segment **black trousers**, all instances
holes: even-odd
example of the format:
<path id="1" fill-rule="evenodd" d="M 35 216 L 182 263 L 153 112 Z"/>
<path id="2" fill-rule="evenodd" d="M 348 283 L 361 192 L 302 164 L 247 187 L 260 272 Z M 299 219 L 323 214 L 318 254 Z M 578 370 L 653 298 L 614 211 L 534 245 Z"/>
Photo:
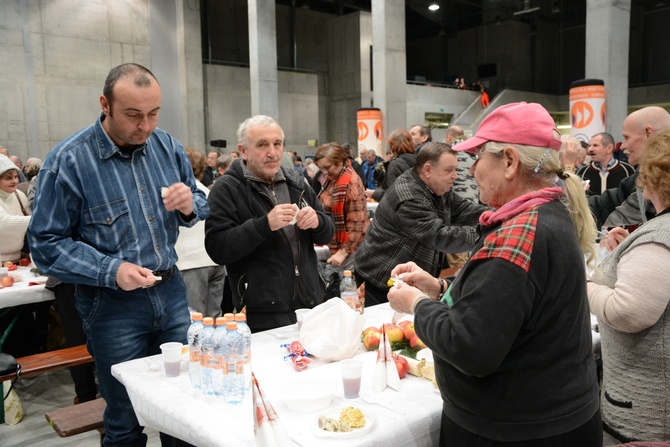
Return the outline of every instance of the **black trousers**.
<path id="1" fill-rule="evenodd" d="M 581 426 L 570 432 L 560 435 L 542 439 L 513 442 L 506 442 L 494 441 L 469 432 L 442 413 L 440 440 L 441 447 L 564 447 L 601 447 L 603 442 L 603 431 L 600 410 L 591 419 Z"/>

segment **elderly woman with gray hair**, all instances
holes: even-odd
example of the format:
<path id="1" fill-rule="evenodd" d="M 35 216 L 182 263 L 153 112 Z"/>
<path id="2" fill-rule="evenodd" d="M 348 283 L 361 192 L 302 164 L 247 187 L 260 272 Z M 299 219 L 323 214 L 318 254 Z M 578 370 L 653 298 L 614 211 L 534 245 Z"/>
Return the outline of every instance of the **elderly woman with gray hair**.
<path id="1" fill-rule="evenodd" d="M 395 310 L 414 314 L 415 331 L 433 352 L 437 380 L 443 400 L 440 446 L 532 446 L 599 447 L 603 444 L 598 390 L 586 290 L 584 256 L 594 259 L 595 226 L 579 178 L 564 171 L 559 160 L 560 139 L 551 116 L 538 104 L 521 102 L 505 105 L 495 110 L 483 120 L 474 137 L 454 146 L 454 150 L 476 151 L 477 160 L 471 169 L 480 188 L 480 200 L 495 209 L 482 214 L 479 221 L 481 234 L 466 265 L 444 293 L 440 281 L 411 263 L 398 265 L 391 273 L 404 281 L 391 288 L 387 297 Z"/>
<path id="2" fill-rule="evenodd" d="M 670 441 L 670 386 L 668 380 L 670 373 L 670 311 L 670 277 L 667 273 L 667 267 L 670 263 L 670 131 L 664 131 L 647 140 L 640 166 L 637 186 L 643 189 L 643 197 L 652 202 L 658 214 L 631 233 L 620 227 L 612 229 L 607 235 L 605 241 L 609 248 L 616 247 L 595 271 L 587 285 L 588 296 L 591 312 L 597 316 L 601 337 L 603 364 L 603 376 L 601 405 L 605 430 L 620 441 Z"/>

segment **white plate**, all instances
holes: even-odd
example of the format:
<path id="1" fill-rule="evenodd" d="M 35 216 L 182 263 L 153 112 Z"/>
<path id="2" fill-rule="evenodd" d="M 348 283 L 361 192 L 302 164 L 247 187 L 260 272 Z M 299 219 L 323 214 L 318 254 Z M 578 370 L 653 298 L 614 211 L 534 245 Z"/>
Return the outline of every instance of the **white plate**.
<path id="1" fill-rule="evenodd" d="M 313 430 L 313 434 L 318 437 L 324 437 L 336 439 L 344 439 L 361 436 L 371 431 L 376 421 L 373 412 L 366 408 L 356 407 L 359 408 L 365 417 L 366 423 L 364 427 L 347 432 L 332 432 L 321 429 L 318 424 L 318 420 L 320 416 L 325 416 L 334 419 L 339 420 L 341 410 L 346 407 L 333 407 L 319 412 L 312 424 Z"/>

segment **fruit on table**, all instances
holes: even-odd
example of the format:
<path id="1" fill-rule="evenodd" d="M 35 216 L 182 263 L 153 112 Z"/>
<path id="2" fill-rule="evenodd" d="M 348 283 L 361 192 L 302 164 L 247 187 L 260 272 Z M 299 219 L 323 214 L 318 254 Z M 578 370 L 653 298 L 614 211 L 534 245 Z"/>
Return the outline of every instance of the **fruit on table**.
<path id="1" fill-rule="evenodd" d="M 11 276 L 8 275 L 3 277 L 0 280 L 0 284 L 4 287 L 9 287 L 13 285 L 14 283 L 14 278 Z"/>
<path id="2" fill-rule="evenodd" d="M 365 329 L 363 333 L 363 343 L 365 347 L 368 351 L 372 351 L 378 349 L 381 339 L 381 333 L 378 328 L 374 327 L 370 327 Z"/>
<path id="3" fill-rule="evenodd" d="M 423 341 L 415 334 L 409 341 L 411 347 L 419 349 L 419 350 L 424 349 L 427 347 Z"/>
<path id="4" fill-rule="evenodd" d="M 406 375 L 408 371 L 409 367 L 408 361 L 403 356 L 399 356 L 394 354 L 393 356 L 400 379 L 404 378 Z"/>
<path id="5" fill-rule="evenodd" d="M 22 260 L 21 258 L 19 262 L 20 266 L 25 267 L 29 266 L 31 261 L 29 259 L 23 258 Z"/>
<path id="6" fill-rule="evenodd" d="M 390 343 L 398 343 L 404 341 L 404 335 L 403 331 L 400 327 L 395 324 L 391 323 L 384 323 L 383 328 Z"/>
<path id="7" fill-rule="evenodd" d="M 398 321 L 397 325 L 402 328 L 404 337 L 406 340 L 410 341 L 415 334 L 414 325 L 413 321 L 407 320 L 403 320 L 399 322 Z"/>

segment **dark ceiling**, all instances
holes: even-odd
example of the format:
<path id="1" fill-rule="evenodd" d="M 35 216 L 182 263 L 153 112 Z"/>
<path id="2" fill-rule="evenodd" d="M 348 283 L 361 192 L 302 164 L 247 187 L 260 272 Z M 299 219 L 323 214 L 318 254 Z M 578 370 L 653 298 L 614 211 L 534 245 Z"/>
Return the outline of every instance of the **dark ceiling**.
<path id="1" fill-rule="evenodd" d="M 441 34 L 453 35 L 459 31 L 484 24 L 508 20 L 528 21 L 533 20 L 560 23 L 562 27 L 584 25 L 586 18 L 586 0 L 406 0 L 406 33 L 408 42 Z M 277 4 L 318 11 L 335 15 L 343 15 L 358 11 L 371 11 L 371 0 L 276 0 Z M 633 4 L 646 12 L 669 7 L 670 0 L 632 0 Z M 436 11 L 429 11 L 428 6 L 434 3 L 441 7 Z"/>

